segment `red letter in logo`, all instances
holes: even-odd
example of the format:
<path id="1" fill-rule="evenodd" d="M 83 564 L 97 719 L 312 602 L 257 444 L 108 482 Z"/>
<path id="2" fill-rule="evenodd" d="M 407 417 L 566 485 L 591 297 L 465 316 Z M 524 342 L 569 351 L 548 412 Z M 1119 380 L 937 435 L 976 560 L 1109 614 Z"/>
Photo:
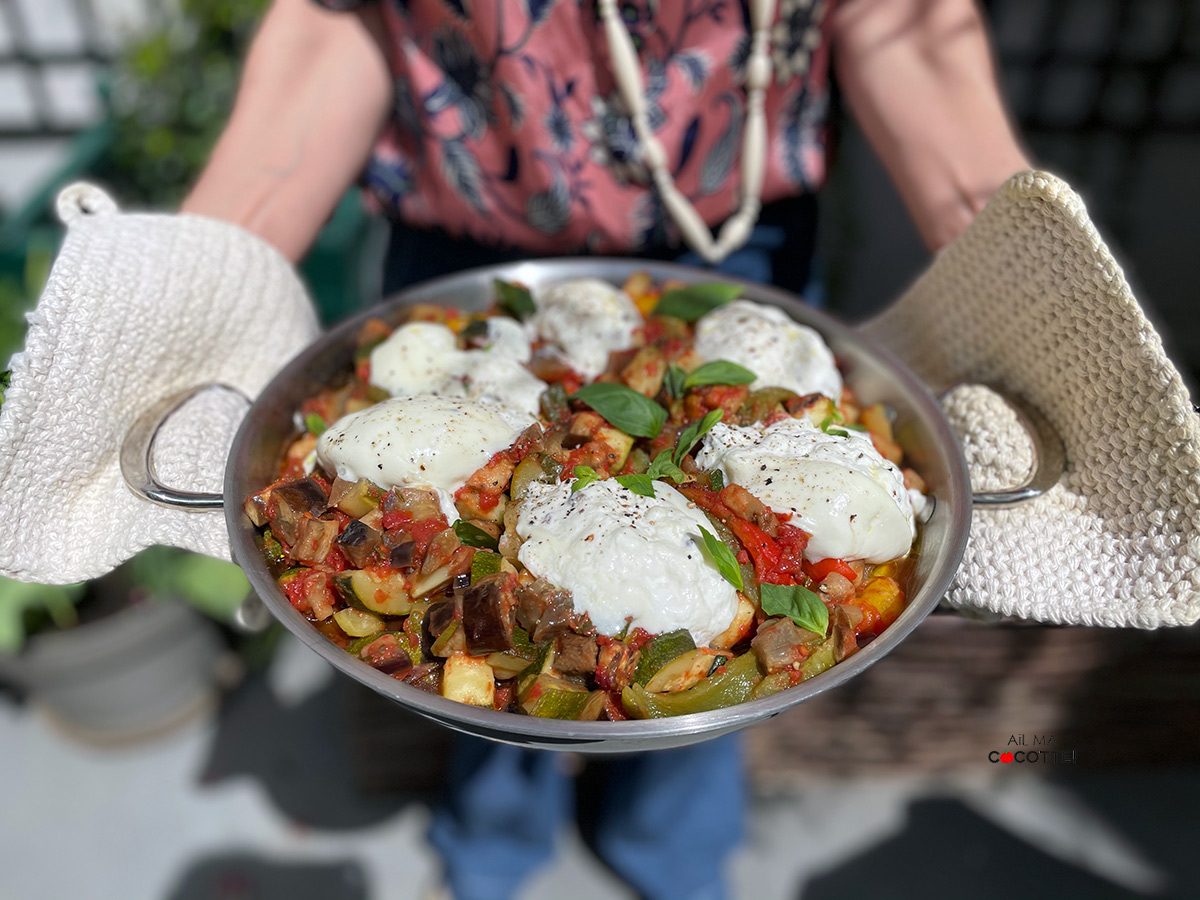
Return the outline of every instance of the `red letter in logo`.
<path id="1" fill-rule="evenodd" d="M 1004 752 L 1000 757 L 1000 762 L 1006 764 L 1010 764 L 1014 761 L 1014 757 L 1013 753 L 1009 752 Z"/>

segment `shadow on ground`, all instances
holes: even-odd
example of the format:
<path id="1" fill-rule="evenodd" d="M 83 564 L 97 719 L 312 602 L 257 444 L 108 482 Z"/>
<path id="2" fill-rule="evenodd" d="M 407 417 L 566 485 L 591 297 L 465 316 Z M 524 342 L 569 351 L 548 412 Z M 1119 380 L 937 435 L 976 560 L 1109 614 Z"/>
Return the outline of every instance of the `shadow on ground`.
<path id="1" fill-rule="evenodd" d="M 282 863 L 239 852 L 229 852 L 200 859 L 190 866 L 167 895 L 168 900 L 214 900 L 219 897 L 228 900 L 301 900 L 305 898 L 320 898 L 324 900 L 366 900 L 370 896 L 365 871 L 359 863 L 349 860 L 315 863 Z"/>
<path id="2" fill-rule="evenodd" d="M 220 714 L 218 729 L 200 777 L 201 788 L 243 776 L 256 780 L 279 812 L 301 826 L 322 830 L 357 829 L 376 824 L 399 813 L 408 804 L 427 800 L 440 780 L 443 755 L 438 749 L 447 740 L 442 730 L 387 703 L 367 703 L 369 692 L 344 678 L 334 678 L 293 706 L 281 703 L 263 677 L 253 677 L 227 699 Z M 375 737 L 384 732 L 390 737 L 387 743 L 376 747 Z M 380 767 L 389 774 L 385 782 L 374 774 Z"/>

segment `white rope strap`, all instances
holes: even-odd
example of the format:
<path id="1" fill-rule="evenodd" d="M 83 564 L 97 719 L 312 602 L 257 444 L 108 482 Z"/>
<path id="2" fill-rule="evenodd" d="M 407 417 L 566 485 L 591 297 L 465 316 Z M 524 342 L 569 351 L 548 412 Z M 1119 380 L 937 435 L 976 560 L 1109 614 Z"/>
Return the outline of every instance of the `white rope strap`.
<path id="1" fill-rule="evenodd" d="M 746 243 L 759 217 L 767 151 L 767 131 L 765 113 L 765 92 L 772 75 L 769 32 L 776 8 L 776 0 L 750 0 L 751 50 L 746 67 L 747 111 L 741 159 L 741 196 L 738 210 L 723 224 L 716 240 L 692 203 L 678 190 L 668 169 L 666 153 L 650 125 L 646 110 L 647 104 L 637 56 L 631 37 L 618 11 L 616 0 L 599 0 L 600 17 L 603 22 L 617 88 L 629 112 L 633 130 L 666 212 L 679 228 L 686 243 L 709 263 L 717 263 Z"/>

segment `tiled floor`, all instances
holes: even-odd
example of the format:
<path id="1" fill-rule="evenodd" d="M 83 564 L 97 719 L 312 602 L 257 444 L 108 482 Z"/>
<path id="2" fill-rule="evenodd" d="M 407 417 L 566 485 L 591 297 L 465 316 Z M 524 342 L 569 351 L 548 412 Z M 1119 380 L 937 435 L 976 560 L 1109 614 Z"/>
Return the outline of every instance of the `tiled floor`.
<path id="1" fill-rule="evenodd" d="M 155 742 L 123 749 L 93 750 L 63 737 L 37 711 L 0 702 L 0 755 L 8 772 L 0 815 L 0 897 L 28 900 L 71 898 L 423 898 L 437 888 L 437 863 L 422 839 L 428 811 L 421 799 L 396 795 L 364 796 L 356 784 L 345 739 L 347 686 L 296 643 L 285 643 L 266 677 L 241 689 L 233 711 L 218 720 L 196 721 Z M 752 839 L 733 859 L 729 873 L 735 896 L 763 900 L 776 898 L 945 897 L 1200 895 L 1200 865 L 1195 858 L 1200 772 L 1095 774 L 1054 782 L 1028 776 L 999 778 L 987 767 L 977 775 L 949 779 L 897 777 L 807 783 L 757 798 L 752 811 Z M 588 851 L 576 834 L 565 831 L 556 863 L 532 877 L 523 894 L 527 900 L 623 898 L 631 896 Z"/>

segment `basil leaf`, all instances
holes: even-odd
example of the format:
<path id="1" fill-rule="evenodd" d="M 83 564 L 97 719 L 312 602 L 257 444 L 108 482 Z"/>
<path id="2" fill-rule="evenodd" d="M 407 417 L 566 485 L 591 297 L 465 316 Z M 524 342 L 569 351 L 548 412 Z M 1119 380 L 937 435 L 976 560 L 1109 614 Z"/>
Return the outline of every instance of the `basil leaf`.
<path id="1" fill-rule="evenodd" d="M 716 360 L 702 365 L 687 375 L 683 385 L 684 390 L 699 386 L 714 385 L 736 385 L 749 384 L 756 380 L 756 374 L 747 368 L 726 360 Z"/>
<path id="2" fill-rule="evenodd" d="M 493 283 L 497 298 L 497 303 L 499 307 L 514 318 L 523 321 L 533 315 L 536 311 L 536 307 L 529 289 L 521 285 L 499 279 L 494 279 Z"/>
<path id="3" fill-rule="evenodd" d="M 582 465 L 578 465 L 573 468 L 574 479 L 572 486 L 571 492 L 574 493 L 584 488 L 599 479 L 599 474 L 591 467 Z"/>
<path id="4" fill-rule="evenodd" d="M 799 585 L 784 586 L 765 582 L 760 584 L 761 609 L 769 615 L 787 616 L 797 625 L 824 637 L 828 631 L 829 619 L 829 611 L 817 593 Z"/>
<path id="5" fill-rule="evenodd" d="M 708 478 L 709 490 L 716 492 L 721 491 L 725 486 L 723 471 L 720 468 L 711 470 L 708 474 Z"/>
<path id="6" fill-rule="evenodd" d="M 602 416 L 610 423 L 628 434 L 641 437 L 652 438 L 659 434 L 667 417 L 667 412 L 662 406 L 624 385 L 612 383 L 594 383 L 585 386 L 575 393 L 574 398 L 585 403 Z"/>
<path id="7" fill-rule="evenodd" d="M 664 478 L 670 478 L 678 484 L 688 480 L 688 475 L 671 460 L 671 451 L 663 450 L 656 457 L 650 465 L 646 473 L 651 479 Z"/>
<path id="8" fill-rule="evenodd" d="M 318 437 L 326 431 L 328 427 L 323 417 L 315 413 L 308 413 L 304 418 L 305 426 L 308 432 Z"/>
<path id="9" fill-rule="evenodd" d="M 675 364 L 669 365 L 664 377 L 663 387 L 669 399 L 678 399 L 682 397 L 684 393 L 684 383 L 688 374 L 681 367 Z"/>
<path id="10" fill-rule="evenodd" d="M 692 448 L 723 416 L 723 410 L 715 409 L 706 414 L 704 418 L 688 425 L 681 434 L 672 456 L 673 462 L 677 465 L 681 464 L 682 460 Z"/>
<path id="11" fill-rule="evenodd" d="M 671 290 L 664 293 L 653 311 L 654 315 L 675 317 L 689 322 L 694 322 L 706 314 L 733 300 L 742 294 L 742 285 L 723 283 L 701 283 Z"/>
<path id="12" fill-rule="evenodd" d="M 742 590 L 744 584 L 740 567 L 733 553 L 725 543 L 706 529 L 700 526 L 705 554 L 709 557 L 725 580 L 738 590 Z"/>
<path id="13" fill-rule="evenodd" d="M 462 544 L 475 548 L 493 550 L 498 549 L 498 539 L 482 529 L 464 520 L 461 519 L 454 524 L 453 529 Z"/>
<path id="14" fill-rule="evenodd" d="M 11 383 L 11 370 L 5 370 L 0 373 L 0 407 L 4 403 L 5 395 Z"/>
<path id="15" fill-rule="evenodd" d="M 615 480 L 624 487 L 634 493 L 651 498 L 655 497 L 652 477 L 648 474 L 628 474 L 624 475 L 616 476 Z"/>
<path id="16" fill-rule="evenodd" d="M 849 436 L 849 432 L 842 428 L 831 427 L 824 430 L 828 435 L 845 438 Z"/>

